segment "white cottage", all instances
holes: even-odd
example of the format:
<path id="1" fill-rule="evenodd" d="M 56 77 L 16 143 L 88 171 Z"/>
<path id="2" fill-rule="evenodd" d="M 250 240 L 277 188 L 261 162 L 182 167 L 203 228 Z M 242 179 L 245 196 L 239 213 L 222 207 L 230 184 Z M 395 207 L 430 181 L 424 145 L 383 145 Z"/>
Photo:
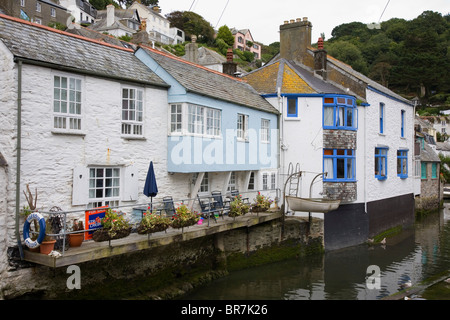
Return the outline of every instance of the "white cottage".
<path id="1" fill-rule="evenodd" d="M 397 225 L 408 226 L 414 221 L 414 108 L 412 103 L 357 72 L 347 65 L 328 56 L 321 45 L 318 50 L 311 47 L 311 23 L 305 18 L 285 22 L 280 28 L 280 54 L 263 67 L 243 77 L 282 113 L 280 125 L 281 147 L 280 175 L 286 178 L 296 167 L 304 172 L 299 196 L 341 200 L 339 209 L 318 216 L 324 217 L 324 234 L 325 248 L 329 250 L 365 242 L 368 238 Z M 318 180 L 310 188 L 313 178 L 321 173 L 327 173 Z"/>

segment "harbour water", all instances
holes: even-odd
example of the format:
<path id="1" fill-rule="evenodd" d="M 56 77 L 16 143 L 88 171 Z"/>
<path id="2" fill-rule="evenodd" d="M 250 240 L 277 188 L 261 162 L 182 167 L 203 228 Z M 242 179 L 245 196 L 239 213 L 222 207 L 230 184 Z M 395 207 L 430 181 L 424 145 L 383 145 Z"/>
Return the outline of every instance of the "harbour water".
<path id="1" fill-rule="evenodd" d="M 183 299 L 198 300 L 363 300 L 376 300 L 395 294 L 410 285 L 414 285 L 450 270 L 450 202 L 445 202 L 443 209 L 417 220 L 413 227 L 387 239 L 385 245 L 369 245 L 365 244 L 313 256 L 275 263 L 232 273 L 190 293 Z"/>

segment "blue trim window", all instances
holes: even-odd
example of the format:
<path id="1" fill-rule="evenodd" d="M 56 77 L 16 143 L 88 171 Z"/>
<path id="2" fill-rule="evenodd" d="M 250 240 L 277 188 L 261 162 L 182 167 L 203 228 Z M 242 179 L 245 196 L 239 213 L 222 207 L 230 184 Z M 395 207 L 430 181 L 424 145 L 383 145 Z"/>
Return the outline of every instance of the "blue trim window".
<path id="1" fill-rule="evenodd" d="M 355 168 L 355 151 L 350 149 L 324 149 L 323 154 L 323 172 L 327 173 L 322 180 L 326 181 L 337 182 L 348 181 L 346 182 L 352 181 L 352 182 L 356 181 Z"/>
<path id="2" fill-rule="evenodd" d="M 296 97 L 292 97 L 287 98 L 287 117 L 292 117 L 290 118 L 296 117 L 294 118 L 298 117 L 298 98 Z"/>
<path id="3" fill-rule="evenodd" d="M 375 177 L 379 180 L 383 180 L 387 179 L 387 158 L 388 148 L 375 148 Z"/>
<path id="4" fill-rule="evenodd" d="M 432 163 L 432 177 L 430 178 L 435 179 L 437 178 L 437 163 Z"/>
<path id="5" fill-rule="evenodd" d="M 401 178 L 407 178 L 408 176 L 408 163 L 407 165 L 408 159 L 408 152 L 405 150 L 398 150 L 397 153 L 397 175 Z"/>
<path id="6" fill-rule="evenodd" d="M 404 136 L 405 120 L 405 110 L 401 110 L 401 137 L 403 138 L 406 136 Z"/>
<path id="7" fill-rule="evenodd" d="M 427 179 L 427 163 L 422 162 L 421 165 L 421 179 Z"/>
<path id="8" fill-rule="evenodd" d="M 384 117 L 385 107 L 384 103 L 380 103 L 379 110 L 379 133 L 382 134 L 384 133 Z"/>
<path id="9" fill-rule="evenodd" d="M 353 130 L 357 130 L 357 111 L 355 98 L 351 97 L 343 96 L 325 96 L 323 100 L 323 129 L 334 129 Z"/>

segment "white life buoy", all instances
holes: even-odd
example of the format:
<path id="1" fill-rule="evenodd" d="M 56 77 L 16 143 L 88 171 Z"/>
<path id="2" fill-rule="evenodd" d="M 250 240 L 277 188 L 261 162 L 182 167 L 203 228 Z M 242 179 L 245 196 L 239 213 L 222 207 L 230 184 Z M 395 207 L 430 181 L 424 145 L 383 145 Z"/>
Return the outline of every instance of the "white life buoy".
<path id="1" fill-rule="evenodd" d="M 32 212 L 27 218 L 24 224 L 23 231 L 23 235 L 25 242 L 26 246 L 30 248 L 35 248 L 39 247 L 43 240 L 44 240 L 45 236 L 46 225 L 44 217 L 38 212 Z M 29 228 L 32 220 L 37 220 L 39 224 L 39 229 L 40 229 L 38 238 L 34 241 L 30 239 L 29 232 Z"/>

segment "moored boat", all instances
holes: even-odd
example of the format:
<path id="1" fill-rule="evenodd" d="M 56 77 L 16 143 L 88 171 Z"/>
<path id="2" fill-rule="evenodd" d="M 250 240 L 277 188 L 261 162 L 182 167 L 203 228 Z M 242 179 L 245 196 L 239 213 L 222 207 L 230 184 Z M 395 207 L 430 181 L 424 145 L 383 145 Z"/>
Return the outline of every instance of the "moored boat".
<path id="1" fill-rule="evenodd" d="M 341 200 L 331 200 L 320 198 L 303 198 L 291 196 L 286 196 L 286 200 L 289 206 L 292 211 L 313 212 L 317 212 L 326 213 L 330 211 L 335 210 L 339 207 Z"/>

